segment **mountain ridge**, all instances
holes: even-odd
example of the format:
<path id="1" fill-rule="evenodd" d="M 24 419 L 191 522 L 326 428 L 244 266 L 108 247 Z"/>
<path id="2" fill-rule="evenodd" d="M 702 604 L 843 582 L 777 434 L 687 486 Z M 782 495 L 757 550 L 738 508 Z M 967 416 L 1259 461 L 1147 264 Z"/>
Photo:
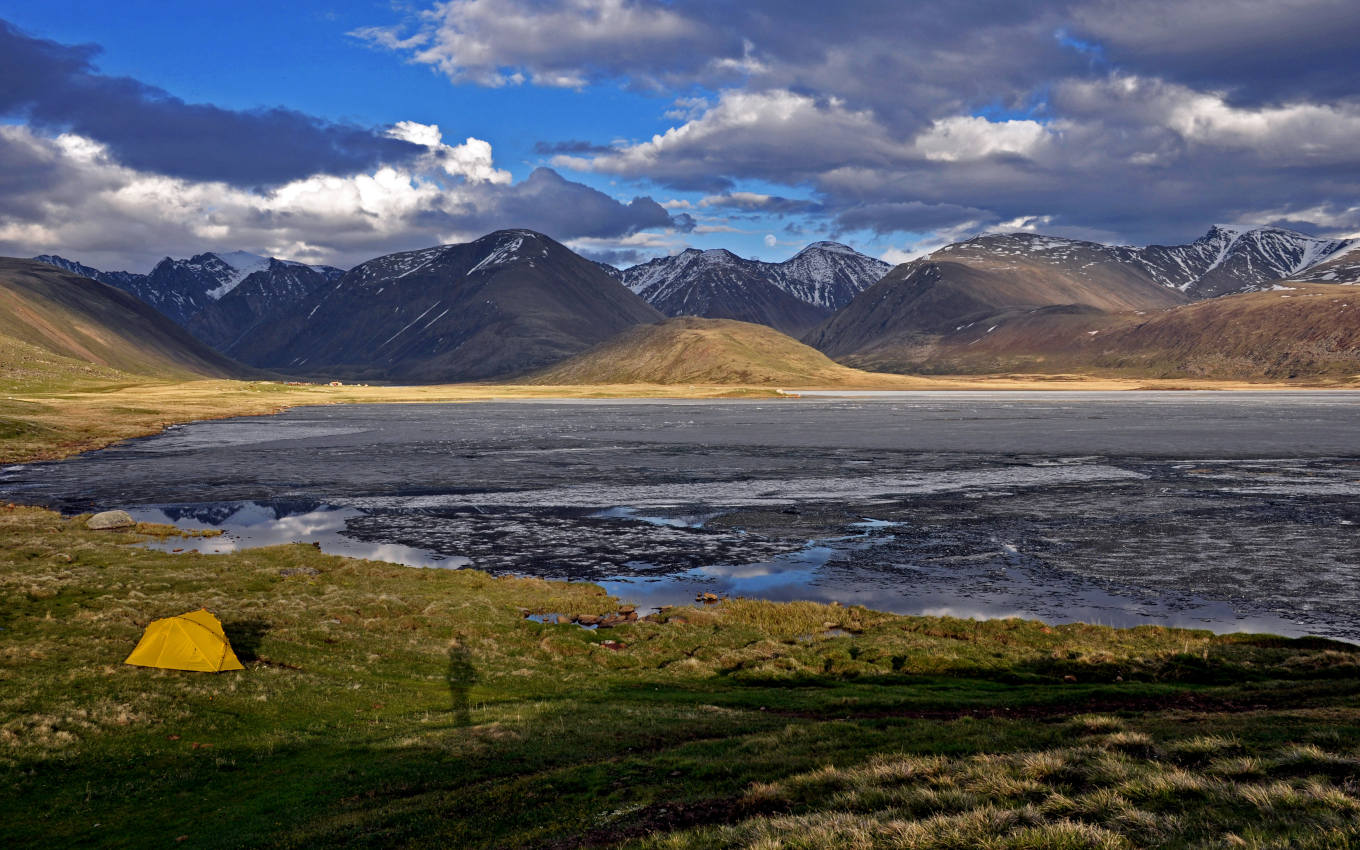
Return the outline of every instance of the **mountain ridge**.
<path id="1" fill-rule="evenodd" d="M 146 303 L 117 287 L 44 263 L 14 258 L 0 258 L 0 338 L 14 341 L 26 352 L 18 362 L 3 364 L 12 377 L 21 375 L 25 368 L 22 361 L 38 350 L 75 362 L 86 363 L 140 377 L 243 377 L 251 371 L 207 347 Z"/>
<path id="2" fill-rule="evenodd" d="M 833 241 L 812 243 L 784 262 L 772 263 L 742 258 L 727 249 L 687 249 L 673 256 L 656 258 L 621 271 L 618 279 L 653 306 L 670 316 L 690 315 L 711 318 L 725 318 L 764 324 L 797 336 L 805 332 L 845 305 L 889 270 L 891 266 Z"/>
<path id="3" fill-rule="evenodd" d="M 494 232 L 473 241 L 387 255 L 359 264 L 282 315 L 257 325 L 227 349 L 229 353 L 252 365 L 297 373 L 371 380 L 437 381 L 476 380 L 529 371 L 575 354 L 634 325 L 656 322 L 663 316 L 590 261 L 540 233 L 519 229 Z"/>

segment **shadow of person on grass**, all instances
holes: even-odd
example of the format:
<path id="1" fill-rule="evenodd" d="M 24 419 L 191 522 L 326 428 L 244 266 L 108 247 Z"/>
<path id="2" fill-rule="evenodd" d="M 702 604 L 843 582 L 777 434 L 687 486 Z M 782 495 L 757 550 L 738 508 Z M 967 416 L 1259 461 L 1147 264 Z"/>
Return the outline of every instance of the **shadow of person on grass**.
<path id="1" fill-rule="evenodd" d="M 269 622 L 256 618 L 223 623 L 223 631 L 240 663 L 246 664 L 258 660 L 261 641 L 271 628 Z"/>
<path id="2" fill-rule="evenodd" d="M 471 659 L 471 654 L 459 639 L 455 638 L 448 650 L 449 661 L 446 676 L 451 698 L 451 710 L 455 727 L 471 725 L 470 704 L 469 692 L 478 679 L 478 673 Z"/>

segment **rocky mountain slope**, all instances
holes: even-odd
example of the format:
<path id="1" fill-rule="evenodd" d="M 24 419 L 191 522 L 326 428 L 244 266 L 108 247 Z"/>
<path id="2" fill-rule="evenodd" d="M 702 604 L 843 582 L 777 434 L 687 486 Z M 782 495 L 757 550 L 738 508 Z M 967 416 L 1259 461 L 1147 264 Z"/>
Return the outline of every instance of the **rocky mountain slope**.
<path id="1" fill-rule="evenodd" d="M 226 348 L 230 354 L 250 364 L 320 377 L 427 382 L 474 380 L 528 371 L 566 358 L 638 324 L 656 323 L 663 316 L 596 265 L 539 232 L 505 229 L 471 242 L 389 255 L 363 263 L 305 299 L 285 315 L 258 324 Z"/>
<path id="2" fill-rule="evenodd" d="M 1269 287 L 1273 281 L 1295 278 L 1341 252 L 1360 245 L 1360 240 L 1321 239 L 1279 228 L 1242 228 L 1215 226 L 1203 237 L 1187 245 L 1110 248 L 1113 259 L 1138 266 L 1157 282 L 1197 298 L 1208 298 L 1236 292 L 1258 291 Z"/>
<path id="3" fill-rule="evenodd" d="M 241 339 L 258 326 L 286 314 L 344 274 L 341 270 L 330 267 L 317 267 L 271 259 L 266 266 L 251 273 L 220 298 L 210 301 L 184 323 L 186 328 L 200 340 L 221 351 L 230 350 Z"/>
<path id="4" fill-rule="evenodd" d="M 620 278 L 624 284 L 665 314 L 734 319 L 768 325 L 789 334 L 802 334 L 842 307 L 890 270 L 890 265 L 835 242 L 819 242 L 808 246 L 785 263 L 770 263 L 745 259 L 723 249 L 701 250 L 690 249 L 671 257 L 658 258 L 622 271 Z"/>
<path id="5" fill-rule="evenodd" d="M 676 384 L 766 386 L 879 386 L 893 383 L 896 376 L 876 375 L 839 365 L 821 353 L 765 325 L 722 319 L 678 317 L 656 324 L 638 326 L 569 359 L 528 376 L 523 382 L 542 385 Z"/>
<path id="6" fill-rule="evenodd" d="M 343 274 L 342 270 L 326 266 L 312 266 L 239 252 L 207 252 L 185 259 L 164 258 L 146 275 L 123 271 L 105 272 L 56 255 L 41 255 L 34 259 L 128 291 L 184 327 L 194 327 L 195 318 L 205 312 L 213 313 L 198 324 L 213 331 L 214 337 L 239 335 L 245 327 L 228 329 L 223 325 L 230 317 L 239 316 L 248 320 L 261 310 L 274 311 L 286 310 L 294 303 L 300 292 L 297 282 L 300 277 L 308 279 L 316 275 L 332 280 Z M 254 279 L 247 309 L 229 304 L 225 310 L 217 311 L 212 309 L 248 279 Z"/>
<path id="7" fill-rule="evenodd" d="M 241 376 L 250 371 L 208 348 L 153 308 L 124 291 L 88 277 L 31 260 L 0 258 L 0 341 L 13 344 L 3 347 L 37 356 L 44 352 L 77 363 L 91 364 L 138 376 L 191 377 L 200 376 Z M 7 362 L 3 366 L 7 378 L 23 380 L 24 362 Z"/>
<path id="8" fill-rule="evenodd" d="M 1328 255 L 1326 259 L 1291 277 L 1295 281 L 1327 283 L 1360 283 L 1360 240 L 1350 240 L 1345 246 Z"/>

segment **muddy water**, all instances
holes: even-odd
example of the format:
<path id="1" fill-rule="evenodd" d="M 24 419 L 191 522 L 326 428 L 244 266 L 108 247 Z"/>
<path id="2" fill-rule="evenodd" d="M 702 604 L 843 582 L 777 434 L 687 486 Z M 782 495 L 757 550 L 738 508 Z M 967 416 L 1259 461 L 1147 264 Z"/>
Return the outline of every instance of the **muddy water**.
<path id="1" fill-rule="evenodd" d="M 274 417 L 193 424 L 61 463 L 0 471 L 0 497 L 73 511 L 123 507 L 143 518 L 226 530 L 226 536 L 194 543 L 211 552 L 295 540 L 319 543 L 325 550 L 425 567 L 462 567 L 599 582 L 630 602 L 647 607 L 689 601 L 699 592 L 864 604 L 898 612 L 982 617 L 1023 616 L 1125 625 L 1145 623 L 1360 638 L 1360 398 L 1349 393 L 935 394 L 733 402 L 563 402 L 332 407 L 296 410 Z"/>

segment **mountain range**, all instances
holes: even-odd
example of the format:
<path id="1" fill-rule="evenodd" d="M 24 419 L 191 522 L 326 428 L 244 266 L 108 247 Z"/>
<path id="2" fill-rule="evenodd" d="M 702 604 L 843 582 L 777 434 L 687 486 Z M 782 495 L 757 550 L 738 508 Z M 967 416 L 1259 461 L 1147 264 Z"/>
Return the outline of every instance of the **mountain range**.
<path id="1" fill-rule="evenodd" d="M 1027 233 L 985 234 L 894 267 L 835 242 L 816 242 L 781 264 L 744 259 L 724 250 L 688 250 L 621 270 L 585 259 L 544 235 L 525 230 L 500 230 L 475 241 L 393 254 L 363 263 L 348 272 L 238 252 L 201 254 L 186 260 L 163 259 L 149 275 L 101 271 L 53 255 L 38 259 L 139 295 L 214 348 L 246 364 L 287 374 L 392 381 L 478 380 L 534 372 L 670 315 L 760 323 L 798 338 L 845 364 L 897 372 L 985 371 L 1002 369 L 1115 368 L 1118 352 L 1095 344 L 1118 339 L 1138 351 L 1141 338 L 1131 330 L 1195 305 L 1281 288 L 1283 281 L 1360 282 L 1360 240 L 1319 239 L 1277 228 L 1244 229 L 1219 226 L 1188 245 L 1127 247 Z M 1303 311 L 1321 324 L 1309 331 L 1297 316 L 1285 324 L 1311 341 L 1331 364 L 1357 313 L 1338 309 L 1333 317 L 1311 307 Z M 673 352 L 723 334 L 672 325 L 665 334 L 635 335 L 613 351 L 621 355 L 655 344 Z M 1231 337 L 1214 308 L 1188 312 Z M 1262 301 L 1251 312 L 1255 326 L 1286 302 Z M 1147 368 L 1170 369 L 1157 353 L 1140 360 Z M 1303 356 L 1290 348 L 1281 363 Z M 1288 374 L 1292 366 L 1276 364 L 1274 373 Z M 1145 331 L 1146 338 L 1166 341 L 1166 335 Z M 1189 333 L 1178 318 L 1176 337 Z"/>
<path id="2" fill-rule="evenodd" d="M 163 258 L 147 275 L 122 271 L 104 272 L 57 255 L 41 255 L 34 259 L 130 292 L 212 346 L 221 349 L 263 318 L 285 312 L 319 287 L 343 274 L 342 269 L 326 266 L 314 266 L 239 251 L 202 253 L 187 259 Z"/>
<path id="3" fill-rule="evenodd" d="M 732 319 L 766 325 L 799 337 L 842 308 L 891 269 L 890 265 L 835 242 L 816 242 L 782 264 L 744 259 L 724 249 L 703 250 L 689 249 L 669 257 L 658 258 L 619 272 L 618 277 L 626 286 L 668 316 L 694 316 Z"/>
<path id="4" fill-rule="evenodd" d="M 1330 280 L 1360 279 L 1360 263 L 1349 262 L 1356 240 L 1320 240 L 1272 227 L 1247 231 L 1216 226 L 1200 239 L 1185 246 L 1133 248 L 1025 233 L 983 235 L 951 245 L 899 266 L 804 338 L 834 358 L 865 367 L 894 371 L 931 371 L 994 368 L 998 363 L 980 356 L 991 348 L 991 341 L 982 339 L 1022 317 L 1029 330 L 1025 337 L 1037 355 L 1052 340 L 1067 339 L 1067 329 L 1077 323 L 1085 333 L 1098 328 L 1095 317 L 1121 315 L 1136 317 L 1226 295 L 1267 290 L 1296 275 L 1332 273 Z M 942 356 L 960 339 L 973 351 Z"/>
<path id="5" fill-rule="evenodd" d="M 563 359 L 635 325 L 656 322 L 665 317 L 594 264 L 546 236 L 528 230 L 504 230 L 471 242 L 389 255 L 363 263 L 270 320 L 257 325 L 223 350 L 247 364 L 285 371 L 363 379 L 425 382 L 482 379 L 530 370 Z"/>

